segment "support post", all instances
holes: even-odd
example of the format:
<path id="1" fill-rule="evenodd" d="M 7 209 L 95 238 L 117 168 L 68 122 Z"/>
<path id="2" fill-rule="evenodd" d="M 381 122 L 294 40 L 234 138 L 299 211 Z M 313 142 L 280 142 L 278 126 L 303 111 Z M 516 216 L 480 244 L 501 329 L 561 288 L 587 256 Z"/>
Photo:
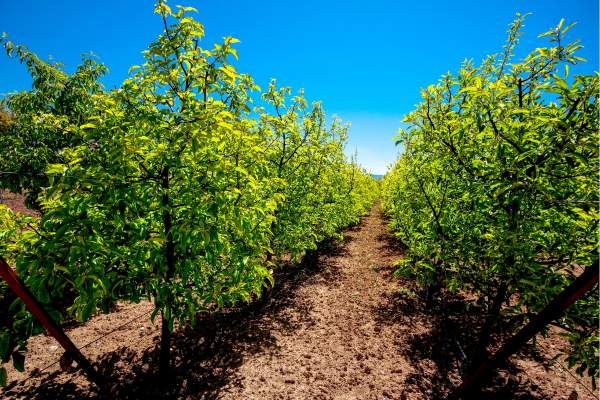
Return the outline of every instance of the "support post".
<path id="1" fill-rule="evenodd" d="M 27 308 L 45 328 L 49 334 L 53 336 L 65 350 L 67 356 L 72 358 L 84 372 L 90 381 L 94 383 L 100 387 L 104 387 L 104 378 L 94 368 L 89 361 L 81 352 L 60 327 L 44 309 L 37 299 L 30 292 L 21 281 L 13 269 L 8 265 L 4 259 L 0 255 L 0 277 L 5 280 L 11 289 L 25 304 Z"/>
<path id="2" fill-rule="evenodd" d="M 570 306 L 595 286 L 599 279 L 599 269 L 598 258 L 594 263 L 590 266 L 568 286 L 561 292 L 521 329 L 490 357 L 480 363 L 446 399 L 447 400 L 470 399 L 493 371 L 543 329 L 549 323 L 556 319 Z"/>

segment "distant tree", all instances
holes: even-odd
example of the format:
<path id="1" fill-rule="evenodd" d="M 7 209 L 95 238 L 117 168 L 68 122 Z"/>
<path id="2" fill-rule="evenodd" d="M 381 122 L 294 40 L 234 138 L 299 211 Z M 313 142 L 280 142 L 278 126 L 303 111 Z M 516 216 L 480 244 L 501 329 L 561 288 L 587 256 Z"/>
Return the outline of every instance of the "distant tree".
<path id="1" fill-rule="evenodd" d="M 8 56 L 16 58 L 27 67 L 32 79 L 32 90 L 12 93 L 0 100 L 0 108 L 5 110 L 0 115 L 0 146 L 3 150 L 3 156 L 0 160 L 0 188 L 24 194 L 27 206 L 36 210 L 40 209 L 37 197 L 43 187 L 49 185 L 46 170 L 49 164 L 62 162 L 62 150 L 81 144 L 82 137 L 69 130 L 69 126 L 79 126 L 95 112 L 95 95 L 104 92 L 98 79 L 107 72 L 107 68 L 92 56 L 84 56 L 82 62 L 73 74 L 66 74 L 61 63 L 43 61 L 23 45 L 14 45 L 4 34 L 0 40 Z"/>

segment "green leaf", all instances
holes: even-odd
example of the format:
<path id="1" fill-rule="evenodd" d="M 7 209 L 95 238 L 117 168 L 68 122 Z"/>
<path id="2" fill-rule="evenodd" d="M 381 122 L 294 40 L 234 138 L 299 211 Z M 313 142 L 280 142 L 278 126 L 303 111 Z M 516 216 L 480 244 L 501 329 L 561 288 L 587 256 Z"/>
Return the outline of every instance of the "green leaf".
<path id="1" fill-rule="evenodd" d="M 128 75 L 129 75 L 134 71 L 140 68 L 141 67 L 137 65 L 133 65 L 135 66 L 130 67 L 128 71 Z"/>
<path id="2" fill-rule="evenodd" d="M 20 372 L 24 372 L 25 368 L 24 364 L 25 362 L 25 358 L 24 354 L 18 351 L 14 351 L 12 355 L 13 365 L 16 370 Z"/>

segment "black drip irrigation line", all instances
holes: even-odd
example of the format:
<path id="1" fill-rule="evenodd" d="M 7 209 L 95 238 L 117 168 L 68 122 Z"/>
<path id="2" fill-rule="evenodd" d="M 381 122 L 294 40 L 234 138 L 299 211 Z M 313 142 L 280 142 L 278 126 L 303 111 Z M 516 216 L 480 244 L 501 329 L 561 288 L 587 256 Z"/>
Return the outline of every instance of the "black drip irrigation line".
<path id="1" fill-rule="evenodd" d="M 549 367 L 557 366 L 561 369 L 569 374 L 573 379 L 576 383 L 582 387 L 596 399 L 599 397 L 590 389 L 575 375 L 568 369 L 563 366 L 558 360 L 554 360 L 553 362 L 549 364 Z M 519 372 L 524 374 L 528 378 L 530 382 L 535 383 L 539 383 L 536 379 L 529 374 L 525 369 L 519 369 Z"/>
<path id="2" fill-rule="evenodd" d="M 596 393 L 585 384 L 579 377 L 574 374 L 567 368 L 561 363 L 557 360 L 555 360 L 549 365 L 553 366 L 556 365 L 561 369 L 566 372 L 581 386 L 590 394 L 596 399 L 599 399 L 598 394 Z"/>

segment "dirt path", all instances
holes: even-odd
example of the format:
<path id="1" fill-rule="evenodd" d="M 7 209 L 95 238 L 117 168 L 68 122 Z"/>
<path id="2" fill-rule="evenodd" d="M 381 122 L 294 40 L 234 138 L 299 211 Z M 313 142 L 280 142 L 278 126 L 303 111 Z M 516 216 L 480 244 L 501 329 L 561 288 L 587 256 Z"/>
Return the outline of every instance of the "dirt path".
<path id="1" fill-rule="evenodd" d="M 318 260 L 284 268 L 277 276 L 277 284 L 270 297 L 238 309 L 232 309 L 204 319 L 198 331 L 178 329 L 174 342 L 176 386 L 168 394 L 156 385 L 157 349 L 159 320 L 153 324 L 144 316 L 152 307 L 149 303 L 121 305 L 117 312 L 98 317 L 84 325 L 70 329 L 69 333 L 79 346 L 119 328 L 105 338 L 83 350 L 113 383 L 111 398 L 257 399 L 438 399 L 459 381 L 463 347 L 467 347 L 474 331 L 460 299 L 445 298 L 436 310 L 426 310 L 418 297 L 402 294 L 398 285 L 411 288 L 411 282 L 400 282 L 391 276 L 392 264 L 403 254 L 388 233 L 380 210 L 377 205 L 358 226 L 344 232 L 345 240 L 322 250 Z M 570 375 L 550 365 L 544 351 L 553 356 L 561 342 L 544 341 L 537 351 L 524 354 L 509 366 L 514 377 L 502 373 L 484 398 L 551 399 L 567 399 L 574 389 L 581 399 L 594 399 Z M 77 373 L 60 371 L 56 365 L 28 379 L 30 374 L 47 366 L 61 354 L 50 338 L 39 336 L 31 340 L 26 374 L 10 373 L 12 377 L 19 377 L 3 395 L 9 398 L 64 399 L 98 398 L 99 394 Z"/>
<path id="2" fill-rule="evenodd" d="M 271 322 L 277 346 L 248 359 L 236 373 L 242 380 L 243 385 L 231 385 L 224 388 L 224 399 L 253 398 L 330 399 L 363 399 L 400 398 L 404 379 L 413 369 L 399 356 L 395 338 L 404 334 L 403 329 L 381 323 L 375 310 L 380 306 L 380 302 L 398 289 L 379 269 L 389 265 L 401 255 L 398 249 L 391 248 L 378 210 L 373 210 L 362 222 L 360 226 L 345 233 L 345 244 L 339 249 L 323 256 L 320 261 L 322 272 L 309 277 L 295 293 L 294 303 L 299 306 L 286 310 L 288 317 L 283 321 Z M 291 320 L 298 324 L 295 330 L 286 329 L 285 324 Z"/>

